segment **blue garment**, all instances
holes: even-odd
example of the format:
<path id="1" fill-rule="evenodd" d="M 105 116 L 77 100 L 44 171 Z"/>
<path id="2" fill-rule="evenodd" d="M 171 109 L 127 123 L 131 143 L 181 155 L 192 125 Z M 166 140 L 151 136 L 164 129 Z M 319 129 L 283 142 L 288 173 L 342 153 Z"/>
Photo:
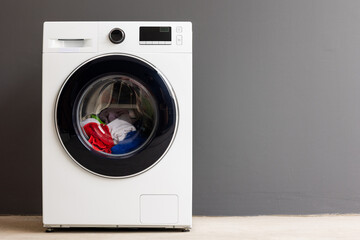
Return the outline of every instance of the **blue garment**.
<path id="1" fill-rule="evenodd" d="M 132 131 L 128 133 L 127 134 L 124 140 L 120 141 L 118 144 L 111 148 L 111 153 L 114 154 L 125 154 L 130 152 L 141 146 L 145 141 L 145 139 L 136 131 Z"/>

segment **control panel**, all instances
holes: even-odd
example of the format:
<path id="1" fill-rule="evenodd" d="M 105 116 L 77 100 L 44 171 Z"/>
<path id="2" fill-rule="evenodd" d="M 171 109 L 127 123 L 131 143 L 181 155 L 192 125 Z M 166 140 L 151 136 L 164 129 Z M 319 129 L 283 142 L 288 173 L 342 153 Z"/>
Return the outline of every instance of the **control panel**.
<path id="1" fill-rule="evenodd" d="M 174 53 L 178 52 L 185 53 L 192 52 L 192 29 L 191 22 L 181 22 L 173 21 L 163 22 L 159 21 L 155 22 L 148 22 L 145 21 L 141 22 L 70 22 L 48 22 L 44 25 L 49 25 L 44 34 L 44 39 L 43 52 L 76 52 L 80 53 L 101 52 L 105 53 L 110 52 L 115 52 L 130 53 L 134 54 L 139 52 L 144 53 L 150 52 L 165 53 Z"/>
<path id="2" fill-rule="evenodd" d="M 171 27 L 169 26 L 155 27 L 157 26 L 141 26 L 139 29 L 139 44 L 144 45 L 171 45 Z"/>
<path id="3" fill-rule="evenodd" d="M 139 44 L 142 45 L 171 45 L 172 43 L 172 27 L 170 26 L 160 26 L 162 27 L 154 26 L 148 26 L 144 27 L 140 27 L 139 30 Z M 182 26 L 176 26 L 176 37 L 175 41 L 176 45 L 183 45 Z"/>

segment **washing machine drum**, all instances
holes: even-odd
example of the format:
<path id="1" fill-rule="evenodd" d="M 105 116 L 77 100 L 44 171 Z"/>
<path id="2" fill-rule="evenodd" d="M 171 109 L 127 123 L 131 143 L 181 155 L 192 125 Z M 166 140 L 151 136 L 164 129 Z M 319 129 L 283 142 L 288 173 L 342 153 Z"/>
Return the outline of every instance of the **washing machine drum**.
<path id="1" fill-rule="evenodd" d="M 167 152 L 175 136 L 177 117 L 177 106 L 174 94 L 167 80 L 157 69 L 141 59 L 134 56 L 124 55 L 108 55 L 95 58 L 86 62 L 73 71 L 64 84 L 59 94 L 56 107 L 56 126 L 60 140 L 66 151 L 75 162 L 88 171 L 101 176 L 118 178 L 134 176 L 146 171 L 156 164 Z"/>

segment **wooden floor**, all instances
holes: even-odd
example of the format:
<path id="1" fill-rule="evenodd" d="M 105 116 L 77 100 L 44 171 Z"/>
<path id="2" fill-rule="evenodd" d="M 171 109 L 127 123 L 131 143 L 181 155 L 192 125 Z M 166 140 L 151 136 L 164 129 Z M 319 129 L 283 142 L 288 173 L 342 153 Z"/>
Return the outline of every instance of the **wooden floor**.
<path id="1" fill-rule="evenodd" d="M 180 239 L 213 240 L 232 239 L 236 240 L 245 239 L 259 239 L 263 240 L 282 239 L 290 240 L 295 239 L 352 239 L 356 240 L 360 239 L 360 215 L 322 215 L 318 216 L 268 216 L 246 217 L 193 217 L 193 229 L 189 232 L 143 230 L 139 231 L 131 230 L 110 230 L 104 229 L 100 230 L 96 229 L 65 230 L 57 231 L 50 233 L 45 233 L 40 216 L 0 216 L 0 240 L 15 239 L 30 239 L 28 240 L 55 239 L 63 240 L 70 239 L 98 240 L 109 239 L 117 240 L 148 239 L 165 240 Z"/>

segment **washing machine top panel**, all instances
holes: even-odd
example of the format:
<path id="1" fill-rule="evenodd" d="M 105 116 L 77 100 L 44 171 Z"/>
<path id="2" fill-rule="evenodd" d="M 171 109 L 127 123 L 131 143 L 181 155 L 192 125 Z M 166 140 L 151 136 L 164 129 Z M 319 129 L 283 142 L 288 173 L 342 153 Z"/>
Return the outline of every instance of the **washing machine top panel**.
<path id="1" fill-rule="evenodd" d="M 169 83 L 160 71 L 144 60 L 133 55 L 123 54 L 106 54 L 89 60 L 81 65 L 70 74 L 59 92 L 55 112 L 56 126 L 59 138 L 65 150 L 78 165 L 92 173 L 105 177 L 118 178 L 131 177 L 146 171 L 156 164 L 167 152 L 175 136 L 177 125 L 177 104 L 175 95 Z"/>
<path id="2" fill-rule="evenodd" d="M 191 22 L 173 22 L 168 22 L 44 22 L 43 49 L 43 53 L 77 53 L 81 52 L 94 53 L 116 52 L 137 53 L 192 53 L 192 31 Z"/>

